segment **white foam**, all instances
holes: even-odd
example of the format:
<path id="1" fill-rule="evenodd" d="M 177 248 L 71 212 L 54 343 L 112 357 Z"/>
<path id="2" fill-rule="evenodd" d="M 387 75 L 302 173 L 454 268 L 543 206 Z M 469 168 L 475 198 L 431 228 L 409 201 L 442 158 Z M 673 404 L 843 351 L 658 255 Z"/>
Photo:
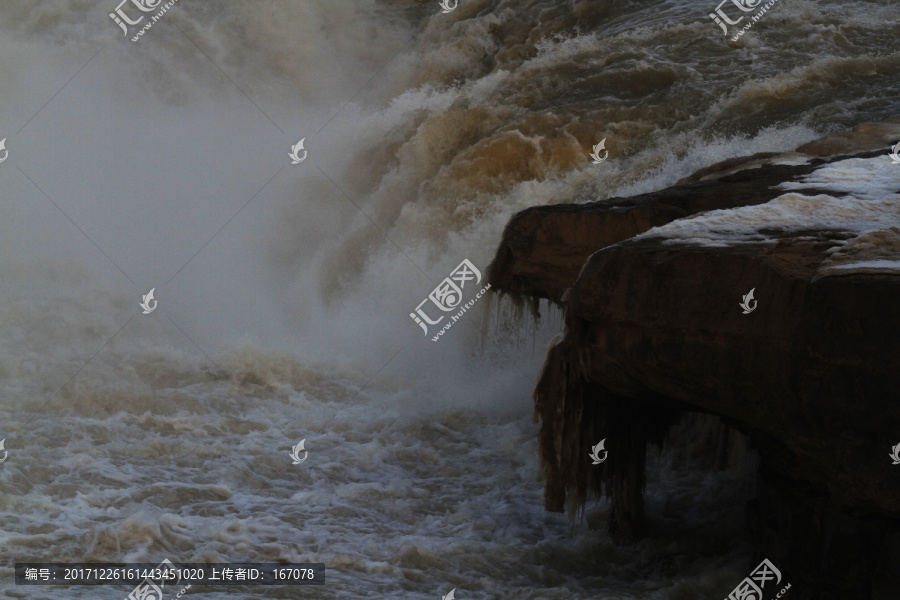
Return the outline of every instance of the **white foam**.
<path id="1" fill-rule="evenodd" d="M 828 267 L 834 269 L 848 270 L 869 269 L 883 269 L 900 271 L 900 260 L 866 260 L 868 261 L 863 261 L 839 264 Z"/>
<path id="2" fill-rule="evenodd" d="M 685 243 L 708 246 L 723 246 L 742 243 L 763 243 L 771 241 L 778 235 L 809 231 L 838 231 L 857 236 L 863 233 L 885 229 L 900 223 L 900 196 L 895 190 L 900 189 L 900 169 L 891 169 L 883 156 L 866 159 L 849 159 L 823 166 L 798 182 L 783 182 L 778 188 L 792 191 L 781 195 L 764 204 L 710 211 L 654 228 L 637 237 L 642 238 L 665 238 L 670 243 Z M 835 191 L 846 195 L 832 195 L 825 193 L 810 195 L 799 193 L 804 190 Z M 723 194 L 727 194 L 727 188 L 723 188 Z"/>

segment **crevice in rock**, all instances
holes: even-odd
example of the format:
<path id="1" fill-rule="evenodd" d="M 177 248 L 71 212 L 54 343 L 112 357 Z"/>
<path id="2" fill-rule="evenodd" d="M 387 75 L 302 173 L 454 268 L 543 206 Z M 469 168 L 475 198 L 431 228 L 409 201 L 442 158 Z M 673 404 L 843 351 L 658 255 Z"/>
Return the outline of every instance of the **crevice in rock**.
<path id="1" fill-rule="evenodd" d="M 582 515 L 587 499 L 609 497 L 612 507 L 609 517 L 609 530 L 614 539 L 624 542 L 641 536 L 645 528 L 644 493 L 647 449 L 650 443 L 661 451 L 668 431 L 687 412 L 680 403 L 649 394 L 637 399 L 618 395 L 589 380 L 589 354 L 579 342 L 564 337 L 550 348 L 534 393 L 535 406 L 534 419 L 541 422 L 539 447 L 545 484 L 545 508 L 555 512 L 568 512 L 572 520 Z M 593 466 L 587 451 L 602 439 L 606 439 L 607 461 Z M 726 445 L 716 449 L 721 461 L 727 462 Z"/>

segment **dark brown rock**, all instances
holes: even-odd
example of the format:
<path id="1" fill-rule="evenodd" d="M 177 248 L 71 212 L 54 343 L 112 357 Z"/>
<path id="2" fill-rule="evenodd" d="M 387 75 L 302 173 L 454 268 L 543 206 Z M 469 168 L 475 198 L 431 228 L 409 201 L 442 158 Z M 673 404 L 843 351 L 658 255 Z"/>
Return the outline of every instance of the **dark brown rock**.
<path id="1" fill-rule="evenodd" d="M 761 241 L 719 246 L 674 243 L 651 237 L 630 238 L 653 227 L 705 210 L 762 204 L 784 193 L 773 186 L 799 178 L 838 156 L 794 166 L 771 164 L 779 157 L 755 156 L 697 174 L 682 185 L 651 194 L 582 205 L 538 207 L 521 212 L 510 221 L 489 273 L 491 285 L 503 294 L 551 299 L 565 309 L 566 334 L 550 349 L 534 393 L 536 418 L 541 420 L 540 444 L 547 509 L 577 511 L 587 499 L 604 493 L 611 498 L 610 530 L 619 541 L 642 534 L 644 463 L 648 443 L 663 444 L 667 429 L 686 411 L 709 412 L 750 437 L 761 455 L 760 493 L 748 510 L 750 530 L 760 552 L 795 575 L 795 598 L 889 598 L 899 584 L 891 561 L 900 556 L 900 466 L 892 466 L 887 454 L 900 437 L 900 271 L 863 268 L 830 269 L 833 251 L 854 235 L 837 227 L 821 231 L 769 231 Z M 873 235 L 874 244 L 860 245 L 876 256 L 896 258 L 900 228 Z M 606 436 L 609 460 L 592 468 L 586 455 L 592 444 Z M 758 309 L 745 315 L 737 304 L 754 287 Z M 884 151 L 857 154 L 866 159 Z"/>
<path id="2" fill-rule="evenodd" d="M 836 158 L 816 159 L 802 165 L 783 165 L 767 164 L 765 169 L 756 166 L 760 161 L 725 161 L 719 167 L 731 171 L 740 163 L 746 168 L 711 180 L 699 181 L 629 198 L 613 198 L 605 201 L 574 205 L 554 205 L 529 208 L 516 214 L 506 227 L 494 259 L 488 269 L 491 286 L 505 294 L 547 299 L 560 305 L 564 293 L 573 284 L 586 260 L 595 251 L 633 237 L 650 229 L 703 211 L 766 203 L 784 192 L 769 188 L 810 173 L 817 167 Z M 767 158 L 784 156 L 766 154 Z"/>

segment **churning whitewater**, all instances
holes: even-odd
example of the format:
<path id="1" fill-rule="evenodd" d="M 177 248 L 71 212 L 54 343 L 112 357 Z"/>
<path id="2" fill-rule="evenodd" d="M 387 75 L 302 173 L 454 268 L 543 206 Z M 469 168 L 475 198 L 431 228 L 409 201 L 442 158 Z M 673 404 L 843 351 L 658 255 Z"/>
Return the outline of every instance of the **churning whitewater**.
<path id="1" fill-rule="evenodd" d="M 755 455 L 737 448 L 730 468 L 712 474 L 675 449 L 649 459 L 646 503 L 652 535 L 631 546 L 615 547 L 605 532 L 606 504 L 597 501 L 575 518 L 544 511 L 531 392 L 544 348 L 563 325 L 553 309 L 536 325 L 486 294 L 434 343 L 408 315 L 465 258 L 484 272 L 511 214 L 533 205 L 600 200 L 659 189 L 721 159 L 787 150 L 828 133 L 900 112 L 900 32 L 890 3 L 781 0 L 735 44 L 707 17 L 716 3 L 464 0 L 446 14 L 437 2 L 338 0 L 323 2 L 180 0 L 134 44 L 108 16 L 117 5 L 75 0 L 4 0 L 0 13 L 0 126 L 10 158 L 0 166 L 0 432 L 8 457 L 0 467 L 0 574 L 11 582 L 14 562 L 322 562 L 327 568 L 321 588 L 192 588 L 185 597 L 438 599 L 454 588 L 457 599 L 668 599 L 706 597 L 742 579 L 751 549 L 740 544 L 744 500 L 753 492 Z M 30 599 L 126 598 L 131 588 L 4 586 L 2 597 Z M 713 420 L 698 418 L 681 423 L 671 437 L 700 446 L 721 443 Z M 593 165 L 587 152 L 604 138 L 609 155 Z M 142 315 L 138 303 L 153 288 L 158 308 Z M 303 438 L 308 459 L 293 466 L 290 450 Z M 292 165 L 286 154 L 302 140 L 307 159 Z"/>

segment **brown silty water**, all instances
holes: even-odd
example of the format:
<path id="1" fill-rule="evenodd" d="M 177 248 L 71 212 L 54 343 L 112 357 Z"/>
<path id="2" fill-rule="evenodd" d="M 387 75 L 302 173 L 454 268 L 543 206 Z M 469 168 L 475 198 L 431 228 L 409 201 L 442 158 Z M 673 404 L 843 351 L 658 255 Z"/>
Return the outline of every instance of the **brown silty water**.
<path id="1" fill-rule="evenodd" d="M 462 1 L 446 15 L 436 3 L 337 1 L 325 3 L 182 1 L 134 44 L 107 17 L 115 7 L 77 0 L 4 0 L 0 13 L 0 117 L 11 159 L 0 170 L 6 197 L 0 209 L 0 422 L 9 457 L 0 467 L 0 598 L 126 598 L 130 588 L 12 586 L 15 561 L 259 561 L 324 562 L 327 585 L 315 588 L 192 588 L 187 596 L 439 598 L 455 587 L 457 599 L 716 598 L 743 578 L 751 551 L 743 536 L 743 504 L 753 492 L 754 454 L 708 419 L 679 424 L 668 453 L 648 455 L 645 505 L 652 535 L 632 546 L 616 547 L 605 533 L 606 505 L 592 502 L 578 519 L 544 511 L 531 393 L 546 342 L 561 328 L 553 313 L 537 328 L 504 312 L 482 345 L 480 304 L 435 344 L 425 338 L 407 315 L 464 257 L 486 268 L 510 215 L 536 204 L 591 201 L 659 189 L 719 160 L 761 152 L 789 151 L 811 140 L 900 113 L 900 29 L 891 3 L 780 1 L 735 44 L 709 16 L 716 3 Z M 306 135 L 310 159 L 286 171 L 288 148 Z M 156 285 L 159 311 L 141 316 L 136 301 Z M 303 437 L 311 455 L 302 465 L 292 465 L 288 452 Z M 593 165 L 588 153 L 603 138 L 609 157 Z M 829 153 L 853 145 L 847 139 L 830 141 Z M 731 464 L 720 461 L 722 444 L 730 445 Z"/>

